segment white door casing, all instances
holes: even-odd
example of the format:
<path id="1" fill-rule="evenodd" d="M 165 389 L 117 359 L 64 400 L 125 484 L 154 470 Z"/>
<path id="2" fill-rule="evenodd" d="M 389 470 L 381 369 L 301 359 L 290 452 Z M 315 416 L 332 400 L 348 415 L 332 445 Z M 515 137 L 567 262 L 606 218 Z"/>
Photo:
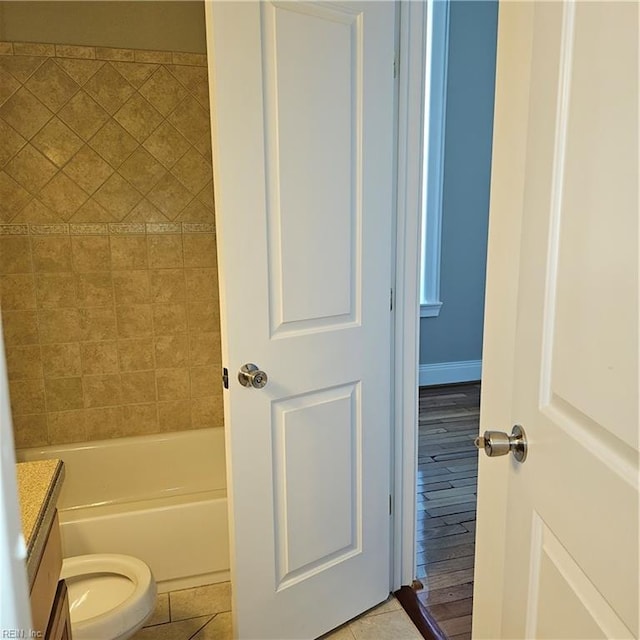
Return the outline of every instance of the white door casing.
<path id="1" fill-rule="evenodd" d="M 228 491 L 230 504 L 234 631 L 239 638 L 314 638 L 383 600 L 389 592 L 389 553 L 391 312 L 389 306 L 391 279 L 395 9 L 391 3 L 206 2 L 219 260 L 223 362 L 229 371 L 229 388 L 225 393 Z M 266 371 L 269 381 L 263 389 L 244 389 L 236 378 L 240 366 L 251 361 Z"/>
<path id="2" fill-rule="evenodd" d="M 529 456 L 521 466 L 511 458 L 480 459 L 473 636 L 480 638 L 626 638 L 639 636 L 638 349 L 638 63 L 639 3 L 540 3 L 501 4 L 499 18 L 497 87 L 485 333 L 481 427 L 509 431 L 514 423 L 523 424 L 529 439 Z"/>

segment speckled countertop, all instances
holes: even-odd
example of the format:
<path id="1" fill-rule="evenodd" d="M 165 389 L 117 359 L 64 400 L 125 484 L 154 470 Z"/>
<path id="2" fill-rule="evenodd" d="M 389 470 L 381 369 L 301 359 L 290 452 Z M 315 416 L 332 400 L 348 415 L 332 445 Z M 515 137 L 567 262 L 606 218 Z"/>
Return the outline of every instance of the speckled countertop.
<path id="1" fill-rule="evenodd" d="M 64 466 L 61 460 L 54 459 L 47 460 L 17 463 L 17 480 L 22 522 L 22 528 L 27 548 L 27 570 L 30 586 L 32 585 L 42 554 L 46 540 L 55 512 L 57 499 L 61 489 L 64 475 Z"/>

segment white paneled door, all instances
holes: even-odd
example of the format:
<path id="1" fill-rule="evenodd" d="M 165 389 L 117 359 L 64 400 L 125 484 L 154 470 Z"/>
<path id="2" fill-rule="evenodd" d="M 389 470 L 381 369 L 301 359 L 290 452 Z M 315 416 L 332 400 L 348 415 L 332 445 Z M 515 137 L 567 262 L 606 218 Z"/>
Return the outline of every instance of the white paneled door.
<path id="1" fill-rule="evenodd" d="M 225 393 L 228 481 L 231 515 L 233 611 L 236 636 L 243 639 L 313 639 L 386 598 L 389 590 L 389 565 L 391 281 L 395 8 L 390 2 L 215 2 L 206 4 L 210 71 L 224 366 L 228 369 L 229 387 Z M 245 363 L 253 363 L 266 373 L 269 379 L 263 388 L 243 387 L 237 373 Z"/>
<path id="2" fill-rule="evenodd" d="M 481 454 L 474 605 L 474 638 L 636 638 L 640 635 L 639 610 L 638 328 L 639 134 L 638 102 L 640 5 L 636 2 L 500 3 L 497 85 L 482 406 L 481 427 L 509 431 L 515 422 L 525 427 L 529 442 L 528 459 L 520 465 L 511 457 L 489 458 Z"/>

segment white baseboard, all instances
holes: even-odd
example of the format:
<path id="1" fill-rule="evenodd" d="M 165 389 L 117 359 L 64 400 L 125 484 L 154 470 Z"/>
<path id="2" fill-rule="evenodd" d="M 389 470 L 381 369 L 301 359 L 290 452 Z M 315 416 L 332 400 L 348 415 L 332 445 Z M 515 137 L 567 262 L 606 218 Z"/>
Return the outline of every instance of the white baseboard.
<path id="1" fill-rule="evenodd" d="M 430 364 L 421 364 L 419 367 L 419 385 L 422 386 L 457 383 L 475 381 L 481 379 L 481 360 L 475 360 L 471 361 L 464 361 L 446 362 Z"/>

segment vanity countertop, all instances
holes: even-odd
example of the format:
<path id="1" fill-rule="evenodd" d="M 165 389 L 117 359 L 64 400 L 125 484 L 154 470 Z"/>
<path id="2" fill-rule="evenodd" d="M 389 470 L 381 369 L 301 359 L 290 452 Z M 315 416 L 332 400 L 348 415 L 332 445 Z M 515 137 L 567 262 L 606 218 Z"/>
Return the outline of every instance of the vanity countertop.
<path id="1" fill-rule="evenodd" d="M 55 514 L 57 500 L 61 489 L 64 476 L 64 464 L 60 459 L 45 460 L 17 463 L 17 481 L 23 533 L 27 550 L 27 570 L 30 588 L 31 587 L 43 552 L 45 543 Z"/>

